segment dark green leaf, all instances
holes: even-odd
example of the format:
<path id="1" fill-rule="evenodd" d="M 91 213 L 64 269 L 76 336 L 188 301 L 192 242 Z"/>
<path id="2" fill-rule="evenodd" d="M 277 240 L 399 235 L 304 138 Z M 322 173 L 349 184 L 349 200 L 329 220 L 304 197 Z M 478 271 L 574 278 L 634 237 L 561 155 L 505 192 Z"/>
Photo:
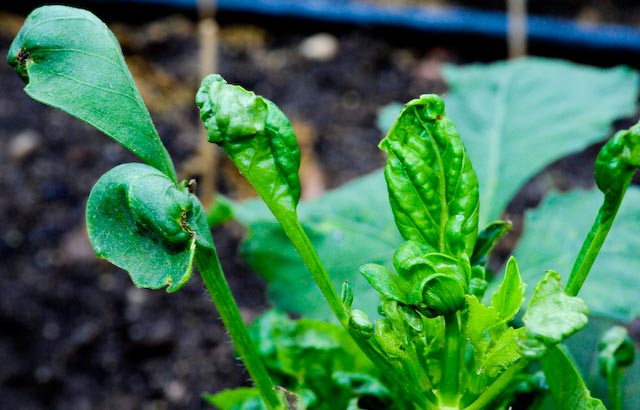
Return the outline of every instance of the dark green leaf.
<path id="1" fill-rule="evenodd" d="M 92 246 L 99 257 L 104 258 L 128 272 L 136 286 L 155 289 L 166 287 L 168 292 L 176 291 L 189 279 L 197 246 L 213 249 L 213 245 L 203 208 L 195 197 L 188 193 L 187 187 L 177 188 L 167 176 L 155 168 L 143 164 L 134 163 L 119 165 L 101 177 L 92 190 L 87 203 L 87 227 Z"/>
<path id="2" fill-rule="evenodd" d="M 471 265 L 484 264 L 487 257 L 494 247 L 512 228 L 512 223 L 509 221 L 494 221 L 487 226 L 480 232 L 476 241 L 471 259 Z"/>
<path id="3" fill-rule="evenodd" d="M 568 296 L 563 290 L 559 274 L 554 271 L 548 271 L 543 278 L 536 286 L 523 319 L 526 328 L 520 335 L 522 343 L 522 354 L 529 358 L 535 358 L 543 351 L 542 344 L 548 348 L 560 342 L 584 327 L 588 321 L 588 308 L 581 298 Z"/>
<path id="4" fill-rule="evenodd" d="M 638 96 L 638 74 L 627 67 L 603 69 L 573 64 L 565 61 L 528 58 L 485 65 L 447 66 L 443 72 L 451 90 L 445 98 L 448 116 L 455 122 L 477 173 L 481 189 L 481 226 L 498 218 L 512 198 L 526 181 L 553 161 L 570 153 L 579 151 L 608 136 L 612 120 L 635 114 Z"/>
<path id="5" fill-rule="evenodd" d="M 88 11 L 62 6 L 44 6 L 33 11 L 26 19 L 23 27 L 11 45 L 7 59 L 27 83 L 25 90 L 35 100 L 60 109 L 92 125 L 126 147 L 148 164 L 160 170 L 176 183 L 175 170 L 166 150 L 162 144 L 148 112 L 126 65 L 119 45 L 115 37 L 102 21 Z"/>
<path id="6" fill-rule="evenodd" d="M 478 232 L 478 185 L 477 178 L 453 124 L 445 115 L 443 101 L 436 95 L 425 95 L 409 102 L 385 138 L 380 144 L 380 148 L 389 154 L 385 171 L 391 206 L 399 230 L 405 239 L 424 242 L 441 252 L 458 257 L 464 253 L 471 256 Z"/>
<path id="7" fill-rule="evenodd" d="M 272 210 L 277 214 L 281 211 L 295 212 L 300 194 L 300 184 L 298 174 L 300 162 L 300 153 L 292 126 L 280 109 L 270 101 L 238 86 L 229 84 L 218 75 L 210 75 L 204 79 L 196 97 L 196 103 L 200 110 L 200 116 L 207 130 L 209 141 L 218 144 L 232 160 L 238 169 L 243 174 Z"/>
<path id="8" fill-rule="evenodd" d="M 545 355 L 540 360 L 545 376 L 548 385 L 551 391 L 557 410 L 607 410 L 601 401 L 592 397 L 575 365 L 563 348 L 559 346 L 554 346 L 549 348 Z"/>
<path id="9" fill-rule="evenodd" d="M 590 191 L 575 191 L 563 194 L 555 193 L 549 194 L 537 209 L 526 212 L 524 233 L 515 251 L 515 255 L 523 268 L 522 273 L 523 282 L 537 283 L 546 269 L 555 269 L 561 272 L 570 272 L 575 256 L 578 252 L 603 199 L 603 194 L 596 190 Z M 630 187 L 621 206 L 616 219 L 588 278 L 580 292 L 581 297 L 588 302 L 591 314 L 607 317 L 622 321 L 630 321 L 640 314 L 640 299 L 637 294 L 640 287 L 640 261 L 638 254 L 640 247 L 640 214 L 637 207 L 640 202 L 640 190 L 635 187 Z"/>

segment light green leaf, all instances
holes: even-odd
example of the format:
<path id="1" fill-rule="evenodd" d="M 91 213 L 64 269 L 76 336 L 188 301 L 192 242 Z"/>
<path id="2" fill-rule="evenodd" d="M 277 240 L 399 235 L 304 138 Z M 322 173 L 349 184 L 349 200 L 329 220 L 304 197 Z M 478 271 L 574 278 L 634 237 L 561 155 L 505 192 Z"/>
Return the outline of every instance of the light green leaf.
<path id="1" fill-rule="evenodd" d="M 458 257 L 465 253 L 471 257 L 478 232 L 478 185 L 477 178 L 453 123 L 445 115 L 444 104 L 441 98 L 435 95 L 424 95 L 407 104 L 385 138 L 380 144 L 380 148 L 389 154 L 385 169 L 385 173 L 391 206 L 398 229 L 405 239 L 426 243 L 440 252 Z"/>
<path id="2" fill-rule="evenodd" d="M 601 401 L 592 397 L 583 380 L 578 370 L 566 351 L 561 346 L 554 346 L 549 348 L 546 354 L 541 358 L 540 362 L 548 385 L 551 391 L 557 410 L 607 410 Z"/>
<path id="3" fill-rule="evenodd" d="M 559 273 L 549 270 L 535 288 L 523 319 L 525 330 L 521 332 L 522 346 L 522 353 L 527 357 L 532 358 L 540 353 L 539 344 L 543 345 L 548 348 L 560 342 L 584 327 L 588 321 L 588 310 L 584 301 L 577 297 L 568 296 L 563 290 Z"/>
<path id="4" fill-rule="evenodd" d="M 379 263 L 392 270 L 392 256 L 402 240 L 395 227 L 389 207 L 382 174 L 378 172 L 348 184 L 313 201 L 300 203 L 298 212 L 303 225 L 331 276 L 335 287 L 339 289 L 347 279 L 354 295 L 354 306 L 364 311 L 372 318 L 377 317 L 378 294 L 358 272 L 359 267 L 366 263 Z M 306 317 L 333 321 L 333 316 L 300 258 L 266 207 L 257 200 L 234 205 L 235 217 L 248 227 L 248 235 L 242 246 L 242 253 L 250 267 L 264 276 L 269 283 L 268 292 L 269 299 L 283 310 L 302 314 Z M 273 256 L 277 254 L 277 263 L 273 263 Z M 379 193 L 375 187 L 380 187 Z"/>
<path id="5" fill-rule="evenodd" d="M 511 365 L 521 358 L 517 341 L 515 328 L 510 327 L 506 327 L 493 341 L 484 355 L 482 366 L 488 377 L 493 378 L 497 376 Z"/>
<path id="6" fill-rule="evenodd" d="M 469 339 L 476 355 L 476 360 L 481 360 L 489 345 L 490 340 L 486 336 L 486 331 L 490 328 L 499 323 L 499 318 L 497 312 L 491 307 L 484 305 L 473 295 L 466 295 L 467 307 L 467 315 L 465 321 L 463 330 L 465 337 Z"/>
<path id="7" fill-rule="evenodd" d="M 491 305 L 496 311 L 501 322 L 506 322 L 512 319 L 516 314 L 520 308 L 524 300 L 524 292 L 526 288 L 526 284 L 521 281 L 520 275 L 517 263 L 515 258 L 511 257 L 506 264 L 505 275 L 498 289 L 493 295 L 491 301 Z"/>
<path id="8" fill-rule="evenodd" d="M 448 116 L 454 121 L 467 149 L 479 179 L 481 202 L 480 226 L 498 218 L 509 202 L 527 180 L 555 160 L 584 148 L 607 137 L 613 120 L 635 114 L 638 95 L 638 74 L 627 67 L 603 69 L 573 64 L 565 61 L 528 58 L 509 62 L 501 62 L 488 65 L 447 66 L 443 72 L 451 90 L 445 98 Z"/>
<path id="9" fill-rule="evenodd" d="M 574 259 L 578 252 L 602 201 L 604 195 L 597 190 L 585 191 L 576 190 L 565 194 L 553 193 L 548 195 L 537 209 L 526 212 L 524 233 L 515 251 L 515 255 L 523 269 L 522 274 L 523 281 L 531 284 L 539 281 L 545 270 L 554 269 L 560 272 L 570 272 Z M 640 260 L 637 255 L 640 250 L 640 214 L 637 209 L 640 202 L 640 188 L 630 187 L 621 206 L 616 219 L 586 282 L 580 292 L 581 297 L 588 302 L 591 314 L 603 316 L 622 321 L 630 321 L 640 315 L 640 274 Z"/>
<path id="10" fill-rule="evenodd" d="M 92 125 L 126 147 L 148 164 L 161 171 L 176 183 L 177 179 L 173 165 L 160 139 L 124 60 L 121 49 L 115 37 L 103 22 L 88 11 L 64 6 L 45 6 L 32 11 L 9 49 L 8 61 L 27 83 L 25 90 L 29 96 L 40 102 L 60 109 Z"/>
<path id="11" fill-rule="evenodd" d="M 382 295 L 388 298 L 396 300 L 403 303 L 408 304 L 409 300 L 410 284 L 406 282 L 403 278 L 399 276 L 395 273 L 381 265 L 370 263 L 360 266 L 359 271 L 362 275 L 371 285 L 375 289 Z"/>
<path id="12" fill-rule="evenodd" d="M 189 193 L 186 187 L 178 189 L 167 176 L 155 168 L 140 163 L 131 163 L 118 166 L 101 177 L 91 191 L 87 204 L 86 220 L 90 241 L 97 255 L 127 271 L 136 286 L 154 289 L 166 287 L 168 292 L 177 291 L 190 277 L 195 253 L 198 246 L 213 250 L 213 245 L 203 208 L 197 198 Z"/>
<path id="13" fill-rule="evenodd" d="M 267 410 L 267 408 L 262 400 L 258 389 L 256 388 L 240 387 L 242 388 L 230 389 L 224 390 L 215 394 L 204 394 L 203 399 L 208 403 L 215 406 L 220 410 Z"/>

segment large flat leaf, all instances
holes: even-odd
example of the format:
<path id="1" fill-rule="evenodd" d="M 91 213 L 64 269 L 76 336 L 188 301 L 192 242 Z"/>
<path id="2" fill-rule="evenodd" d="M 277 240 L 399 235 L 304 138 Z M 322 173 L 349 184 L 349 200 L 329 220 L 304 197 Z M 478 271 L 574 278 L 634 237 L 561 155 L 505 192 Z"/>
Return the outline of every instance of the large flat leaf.
<path id="1" fill-rule="evenodd" d="M 392 256 L 402 239 L 395 227 L 381 173 L 374 173 L 329 193 L 314 201 L 300 203 L 298 210 L 301 221 L 331 276 L 335 287 L 339 289 L 344 281 L 348 280 L 354 292 L 354 306 L 365 311 L 371 318 L 376 316 L 379 295 L 358 272 L 359 267 L 366 263 L 379 263 L 392 269 Z M 243 244 L 243 255 L 251 268 L 263 275 L 269 283 L 268 295 L 271 301 L 284 310 L 300 313 L 310 318 L 330 320 L 333 316 L 303 263 L 286 237 L 267 209 L 260 203 L 253 201 L 235 206 L 235 216 L 249 228 L 249 234 Z"/>
<path id="2" fill-rule="evenodd" d="M 603 194 L 596 190 L 590 191 L 576 190 L 565 194 L 553 193 L 548 195 L 537 209 L 529 211 L 526 215 L 524 233 L 515 251 L 521 269 L 523 281 L 529 284 L 529 290 L 540 280 L 546 270 L 552 269 L 561 273 L 566 280 L 584 239 L 589 230 L 603 198 Z M 622 203 L 618 216 L 584 286 L 578 295 L 587 302 L 591 314 L 628 322 L 640 314 L 640 222 L 640 189 L 631 187 Z"/>
<path id="3" fill-rule="evenodd" d="M 605 69 L 576 65 L 565 61 L 530 58 L 509 62 L 503 62 L 487 65 L 447 66 L 443 73 L 451 90 L 445 98 L 446 112 L 455 123 L 466 146 L 479 179 L 480 189 L 480 227 L 497 218 L 525 182 L 552 162 L 571 153 L 579 151 L 609 135 L 611 121 L 635 113 L 638 94 L 638 74 L 626 67 Z"/>
<path id="4" fill-rule="evenodd" d="M 89 11 L 63 6 L 44 6 L 33 11 L 26 19 L 24 25 L 11 45 L 7 60 L 27 83 L 25 90 L 33 99 L 62 110 L 92 125 L 132 151 L 146 163 L 162 171 L 175 182 L 176 176 L 170 159 L 159 137 L 125 62 L 118 41 L 105 24 Z"/>

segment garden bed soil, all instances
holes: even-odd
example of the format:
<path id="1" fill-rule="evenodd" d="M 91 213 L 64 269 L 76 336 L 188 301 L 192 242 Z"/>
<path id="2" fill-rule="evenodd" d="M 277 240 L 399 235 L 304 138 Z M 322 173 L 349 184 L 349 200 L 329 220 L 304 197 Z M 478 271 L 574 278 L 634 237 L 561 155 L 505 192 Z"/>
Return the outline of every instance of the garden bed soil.
<path id="1" fill-rule="evenodd" d="M 84 208 L 89 191 L 97 179 L 114 165 L 137 160 L 133 155 L 85 124 L 28 98 L 22 90 L 23 84 L 8 65 L 0 64 L 0 251 L 0 408 L 13 410 L 188 409 L 206 408 L 200 394 L 248 384 L 248 375 L 232 354 L 232 347 L 197 274 L 176 294 L 134 288 L 124 272 L 94 257 L 85 234 Z M 478 51 L 442 43 L 436 38 L 404 43 L 384 32 L 361 28 L 341 27 L 324 38 L 315 54 L 301 46 L 317 32 L 330 29 L 312 25 L 274 29 L 228 18 L 220 22 L 218 71 L 231 83 L 238 83 L 273 100 L 291 117 L 304 141 L 309 166 L 303 179 L 308 197 L 382 167 L 385 157 L 376 149 L 382 133 L 374 126 L 378 108 L 392 101 L 406 101 L 424 92 L 445 92 L 439 69 L 444 62 L 460 63 L 478 59 Z M 195 154 L 201 136 L 193 96 L 198 85 L 198 53 L 196 24 L 186 17 L 174 16 L 133 25 L 109 21 L 122 43 L 128 61 L 165 144 L 181 170 Z M 233 222 L 213 231 L 227 277 L 247 321 L 253 319 L 267 308 L 262 280 L 248 269 L 236 253 L 243 229 Z M 536 205 L 550 184 L 560 189 L 592 185 L 591 170 L 597 146 L 557 163 L 525 187 L 508 210 L 517 227 L 524 208 Z M 233 197 L 244 197 L 249 192 L 222 160 L 216 171 L 219 190 Z M 4 55 L 23 17 L 5 13 L 0 16 L 0 55 Z M 504 58 L 504 45 L 497 41 L 492 57 Z M 502 246 L 506 251 L 517 237 L 517 229 Z"/>

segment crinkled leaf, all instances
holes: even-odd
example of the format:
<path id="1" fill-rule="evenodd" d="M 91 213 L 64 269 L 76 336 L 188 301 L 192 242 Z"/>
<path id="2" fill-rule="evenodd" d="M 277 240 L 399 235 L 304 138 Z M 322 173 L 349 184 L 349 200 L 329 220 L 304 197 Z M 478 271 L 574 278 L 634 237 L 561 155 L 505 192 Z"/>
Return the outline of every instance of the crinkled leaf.
<path id="1" fill-rule="evenodd" d="M 536 286 L 523 319 L 525 326 L 524 337 L 522 337 L 523 354 L 529 357 L 537 356 L 541 350 L 537 345 L 534 353 L 532 346 L 540 343 L 547 347 L 554 345 L 586 326 L 588 319 L 588 308 L 582 299 L 570 296 L 565 293 L 562 287 L 560 275 L 554 271 L 548 271 L 543 278 Z"/>
<path id="2" fill-rule="evenodd" d="M 631 178 L 640 164 L 640 123 L 627 130 L 620 131 L 605 144 L 598 156 L 595 165 L 595 179 L 599 189 L 608 197 L 618 198 L 623 195 Z M 611 203 L 614 198 L 607 198 Z"/>
<path id="3" fill-rule="evenodd" d="M 216 73 L 205 78 L 196 96 L 196 102 L 210 142 L 218 144 L 232 160 L 238 169 L 247 179 L 274 212 L 281 210 L 294 213 L 301 193 L 298 173 L 300 162 L 300 153 L 292 126 L 287 118 L 277 106 L 270 101 L 238 86 L 229 84 Z"/>
<path id="4" fill-rule="evenodd" d="M 561 272 L 569 272 L 585 238 L 604 195 L 596 190 L 586 191 L 575 190 L 566 194 L 550 193 L 543 201 L 539 207 L 526 213 L 524 233 L 515 251 L 515 255 L 523 268 L 522 277 L 526 283 L 537 283 L 546 269 L 555 269 Z M 640 202 L 640 190 L 635 187 L 629 187 L 616 219 L 586 282 L 580 292 L 581 297 L 588 302 L 591 314 L 603 316 L 622 321 L 631 321 L 640 314 L 640 299 L 638 295 L 640 287 L 640 260 L 637 253 L 640 248 L 640 214 L 637 207 Z"/>
<path id="5" fill-rule="evenodd" d="M 557 410 L 607 410 L 601 401 L 592 397 L 583 380 L 578 370 L 566 351 L 561 346 L 554 346 L 549 348 L 545 355 L 541 358 L 540 362 L 548 385 L 551 391 Z"/>
<path id="6" fill-rule="evenodd" d="M 29 96 L 40 102 L 60 109 L 92 125 L 126 147 L 148 164 L 160 170 L 175 182 L 176 176 L 172 163 L 160 139 L 124 60 L 121 49 L 115 37 L 103 22 L 88 11 L 64 6 L 44 6 L 33 11 L 26 19 L 24 25 L 11 45 L 7 59 L 27 83 L 25 90 Z"/>
<path id="7" fill-rule="evenodd" d="M 524 292 L 526 288 L 526 284 L 521 281 L 519 269 L 515 258 L 511 257 L 508 261 L 505 270 L 505 274 L 498 289 L 493 295 L 491 301 L 491 305 L 495 310 L 501 322 L 505 322 L 511 320 L 518 312 L 524 300 Z"/>
<path id="8" fill-rule="evenodd" d="M 303 225 L 332 278 L 334 285 L 338 290 L 347 279 L 354 295 L 354 305 L 366 312 L 371 317 L 376 317 L 379 295 L 358 272 L 360 266 L 367 263 L 378 263 L 392 269 L 391 257 L 402 240 L 395 227 L 384 189 L 384 179 L 381 173 L 374 173 L 328 193 L 318 199 L 300 204 L 299 215 Z M 298 255 L 266 207 L 256 200 L 234 205 L 235 216 L 248 227 L 248 234 L 242 245 L 242 253 L 250 267 L 259 273 L 269 282 L 268 293 L 269 299 L 283 310 L 298 313 L 311 318 L 330 320 L 334 317 Z M 383 195 L 372 195 L 372 186 L 379 186 Z M 277 263 L 273 263 L 273 254 L 278 254 Z"/>
<path id="9" fill-rule="evenodd" d="M 516 361 L 521 358 L 516 336 L 516 332 L 514 328 L 510 327 L 506 327 L 503 331 L 498 334 L 495 340 L 494 339 L 485 353 L 481 365 L 483 369 L 490 378 L 494 378 Z"/>
<path id="10" fill-rule="evenodd" d="M 607 137 L 612 120 L 634 114 L 638 95 L 638 74 L 626 67 L 603 69 L 577 65 L 565 61 L 529 58 L 514 61 L 462 67 L 447 66 L 443 72 L 451 90 L 446 97 L 448 115 L 454 120 L 467 148 L 479 178 L 481 199 L 481 224 L 497 218 L 520 188 L 528 179 L 555 160 Z"/>
<path id="11" fill-rule="evenodd" d="M 137 163 L 119 165 L 101 177 L 91 191 L 87 204 L 86 220 L 90 241 L 97 255 L 127 271 L 136 286 L 155 289 L 166 287 L 168 292 L 176 291 L 189 279 L 197 246 L 214 249 L 204 211 L 199 201 L 184 188 L 178 188 L 165 174 L 150 166 Z"/>
<path id="12" fill-rule="evenodd" d="M 458 257 L 464 253 L 471 256 L 478 232 L 478 181 L 461 140 L 452 122 L 445 114 L 443 101 L 437 95 L 425 95 L 408 103 L 387 135 L 380 144 L 380 148 L 389 154 L 385 172 L 391 206 L 398 229 L 405 239 L 424 242 L 441 252 Z"/>
<path id="13" fill-rule="evenodd" d="M 467 295 L 466 300 L 467 303 L 466 318 L 464 322 L 465 326 L 463 330 L 465 337 L 468 338 L 475 352 L 478 357 L 482 356 L 487 349 L 489 344 L 489 340 L 485 334 L 488 329 L 499 323 L 499 318 L 497 312 L 492 307 L 482 304 L 475 296 Z"/>

